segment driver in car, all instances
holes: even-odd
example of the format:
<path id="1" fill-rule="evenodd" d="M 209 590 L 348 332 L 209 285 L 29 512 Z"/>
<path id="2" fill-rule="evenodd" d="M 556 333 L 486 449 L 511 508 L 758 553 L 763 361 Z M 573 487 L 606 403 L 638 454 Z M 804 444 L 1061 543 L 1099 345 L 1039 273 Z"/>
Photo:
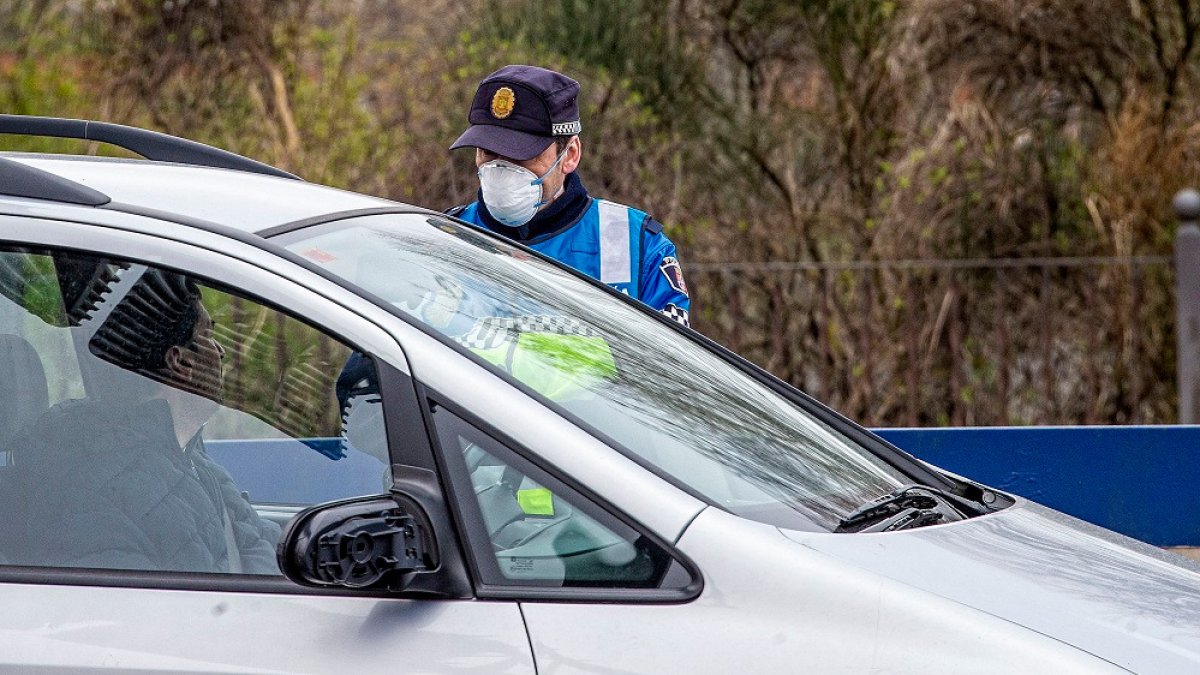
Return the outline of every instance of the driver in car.
<path id="1" fill-rule="evenodd" d="M 113 310 L 88 343 L 91 353 L 120 369 L 104 368 L 109 385 L 101 395 L 57 404 L 44 414 L 22 446 L 22 462 L 28 484 L 29 528 L 28 564 L 170 571 L 278 574 L 274 548 L 280 532 L 277 525 L 260 517 L 223 468 L 210 460 L 203 447 L 202 429 L 222 401 L 224 348 L 213 338 L 213 321 L 204 307 L 196 283 L 179 274 L 148 269 Z"/>

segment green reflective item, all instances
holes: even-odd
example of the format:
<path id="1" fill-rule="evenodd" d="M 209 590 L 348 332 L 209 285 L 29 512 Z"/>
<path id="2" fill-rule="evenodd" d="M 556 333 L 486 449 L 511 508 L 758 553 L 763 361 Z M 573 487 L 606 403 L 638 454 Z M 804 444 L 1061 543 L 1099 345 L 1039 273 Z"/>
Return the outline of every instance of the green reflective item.
<path id="1" fill-rule="evenodd" d="M 528 515 L 541 516 L 554 516 L 553 501 L 553 496 L 550 490 L 546 488 L 531 488 L 517 490 L 517 501 L 523 512 Z"/>
<path id="2" fill-rule="evenodd" d="M 472 348 L 474 353 L 509 372 L 512 376 L 552 400 L 560 401 L 583 395 L 588 395 L 598 380 L 615 378 L 617 374 L 616 364 L 607 342 L 598 337 L 535 332 L 520 333 L 514 344 L 511 337 L 490 348 Z"/>
<path id="3" fill-rule="evenodd" d="M 518 342 L 518 348 L 538 355 L 561 371 L 579 375 L 589 375 L 595 377 L 615 377 L 616 368 L 609 346 L 602 338 L 594 337 L 530 332 L 521 335 Z"/>

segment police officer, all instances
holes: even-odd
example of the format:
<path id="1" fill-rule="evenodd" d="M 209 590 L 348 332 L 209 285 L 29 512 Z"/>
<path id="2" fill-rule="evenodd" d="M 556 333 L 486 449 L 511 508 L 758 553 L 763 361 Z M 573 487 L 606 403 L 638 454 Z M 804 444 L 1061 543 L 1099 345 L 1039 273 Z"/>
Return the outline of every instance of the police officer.
<path id="1" fill-rule="evenodd" d="M 479 85 L 469 112 L 470 127 L 449 148 L 475 148 L 480 191 L 476 202 L 452 209 L 447 213 L 518 241 L 647 304 L 684 325 L 688 325 L 690 302 L 674 245 L 663 232 L 663 226 L 641 210 L 590 196 L 576 172 L 582 157 L 577 82 L 562 74 L 535 66 L 509 65 L 489 75 Z"/>

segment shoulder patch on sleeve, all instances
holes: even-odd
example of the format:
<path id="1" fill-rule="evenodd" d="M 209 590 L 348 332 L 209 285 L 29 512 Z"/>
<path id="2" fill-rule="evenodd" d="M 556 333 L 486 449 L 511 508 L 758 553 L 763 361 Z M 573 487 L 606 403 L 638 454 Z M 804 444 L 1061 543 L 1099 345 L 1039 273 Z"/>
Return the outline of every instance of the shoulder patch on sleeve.
<path id="1" fill-rule="evenodd" d="M 688 297 L 688 290 L 682 272 L 681 267 L 676 257 L 672 256 L 666 256 L 658 267 L 667 280 L 669 285 L 676 291 Z"/>
<path id="2" fill-rule="evenodd" d="M 643 223 L 643 229 L 652 234 L 660 234 L 663 230 L 663 225 L 657 221 L 652 216 L 647 215 Z"/>

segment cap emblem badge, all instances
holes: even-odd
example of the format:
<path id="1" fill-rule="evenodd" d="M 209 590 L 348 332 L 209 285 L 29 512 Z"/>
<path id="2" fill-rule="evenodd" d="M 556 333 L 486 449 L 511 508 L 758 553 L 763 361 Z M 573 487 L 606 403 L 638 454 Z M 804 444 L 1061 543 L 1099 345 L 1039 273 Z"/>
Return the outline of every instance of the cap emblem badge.
<path id="1" fill-rule="evenodd" d="M 497 119 L 505 119 L 512 113 L 515 107 L 515 93 L 510 87 L 501 87 L 495 93 L 492 99 L 491 106 L 491 113 Z"/>

